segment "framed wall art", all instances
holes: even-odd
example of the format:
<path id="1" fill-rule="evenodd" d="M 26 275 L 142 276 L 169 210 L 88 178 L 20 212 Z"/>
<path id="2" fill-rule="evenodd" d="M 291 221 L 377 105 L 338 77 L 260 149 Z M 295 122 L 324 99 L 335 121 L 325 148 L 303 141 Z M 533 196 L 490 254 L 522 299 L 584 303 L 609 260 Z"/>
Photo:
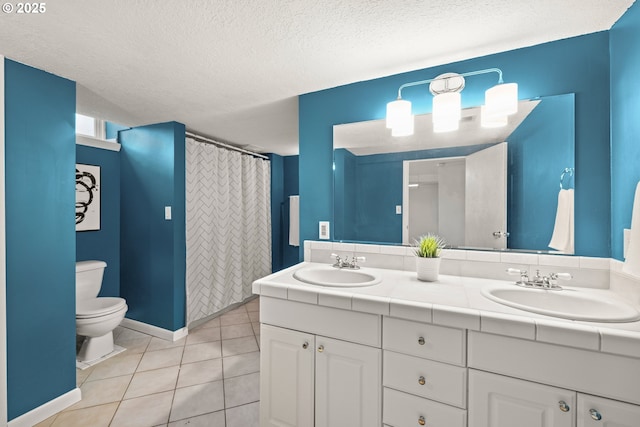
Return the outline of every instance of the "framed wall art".
<path id="1" fill-rule="evenodd" d="M 92 165 L 76 164 L 76 201 L 75 212 L 76 231 L 88 231 L 100 229 L 100 167 Z"/>

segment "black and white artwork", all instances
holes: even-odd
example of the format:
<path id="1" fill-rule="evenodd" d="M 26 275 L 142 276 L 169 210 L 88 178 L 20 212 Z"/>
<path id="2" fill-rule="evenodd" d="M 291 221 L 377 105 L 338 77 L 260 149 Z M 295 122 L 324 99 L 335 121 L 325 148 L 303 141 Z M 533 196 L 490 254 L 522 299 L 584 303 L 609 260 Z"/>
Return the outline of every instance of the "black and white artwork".
<path id="1" fill-rule="evenodd" d="M 100 230 L 100 167 L 91 165 L 80 164 L 76 164 L 76 214 L 75 212 L 76 231 Z"/>

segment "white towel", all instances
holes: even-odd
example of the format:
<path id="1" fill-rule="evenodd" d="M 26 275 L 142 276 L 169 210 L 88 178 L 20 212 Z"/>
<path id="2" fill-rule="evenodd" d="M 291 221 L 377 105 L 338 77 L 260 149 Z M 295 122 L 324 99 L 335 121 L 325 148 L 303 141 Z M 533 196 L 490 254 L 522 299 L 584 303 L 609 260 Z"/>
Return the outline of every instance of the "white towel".
<path id="1" fill-rule="evenodd" d="M 640 181 L 636 188 L 632 214 L 630 238 L 628 246 L 625 260 L 622 271 L 625 273 L 640 277 Z"/>
<path id="2" fill-rule="evenodd" d="M 558 203 L 554 228 L 551 240 L 548 246 L 563 253 L 570 254 L 574 253 L 574 189 L 561 189 L 558 195 Z"/>
<path id="3" fill-rule="evenodd" d="M 299 195 L 289 196 L 290 205 L 289 226 L 289 245 L 294 246 L 299 246 Z"/>

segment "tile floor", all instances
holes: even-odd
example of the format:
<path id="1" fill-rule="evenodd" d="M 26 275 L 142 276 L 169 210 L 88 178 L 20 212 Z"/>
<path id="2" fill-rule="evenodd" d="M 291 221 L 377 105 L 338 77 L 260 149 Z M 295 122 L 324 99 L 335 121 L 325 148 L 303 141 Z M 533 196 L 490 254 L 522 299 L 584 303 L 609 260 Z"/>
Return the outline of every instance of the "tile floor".
<path id="1" fill-rule="evenodd" d="M 128 329 L 119 327 L 114 332 L 115 342 L 128 350 L 85 370 L 77 370 L 77 383 L 82 392 L 82 400 L 64 411 L 40 423 L 36 427 L 78 426 L 145 427 L 165 426 L 216 427 L 250 427 L 259 425 L 259 299 L 254 299 L 245 304 L 189 331 L 189 335 L 180 341 L 170 342 Z"/>

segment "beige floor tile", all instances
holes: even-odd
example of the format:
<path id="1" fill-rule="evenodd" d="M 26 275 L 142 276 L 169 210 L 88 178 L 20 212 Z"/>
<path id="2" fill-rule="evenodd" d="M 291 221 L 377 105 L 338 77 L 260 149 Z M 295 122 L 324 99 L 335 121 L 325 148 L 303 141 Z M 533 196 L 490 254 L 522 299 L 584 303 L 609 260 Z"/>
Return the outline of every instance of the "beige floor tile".
<path id="1" fill-rule="evenodd" d="M 248 315 L 252 323 L 257 322 L 259 322 L 260 318 L 260 313 L 258 312 L 249 312 Z"/>
<path id="2" fill-rule="evenodd" d="M 226 316 L 230 316 L 240 314 L 246 314 L 247 312 L 246 308 L 243 306 L 239 306 L 235 308 L 224 313 L 223 313 L 222 317 Z"/>
<path id="3" fill-rule="evenodd" d="M 121 400 L 131 380 L 133 375 L 127 375 L 106 379 L 86 382 L 81 386 L 82 400 L 71 406 L 68 410 L 78 409 L 115 402 Z"/>
<path id="4" fill-rule="evenodd" d="M 94 368 L 95 370 L 95 365 L 82 370 L 80 369 L 76 369 L 76 383 L 79 388 L 86 380 L 93 371 Z"/>
<path id="5" fill-rule="evenodd" d="M 220 319 L 221 321 L 221 326 L 226 326 L 239 324 L 246 323 L 250 323 L 249 317 L 246 311 L 243 313 L 229 313 L 222 315 Z"/>
<path id="6" fill-rule="evenodd" d="M 153 351 L 171 348 L 180 347 L 184 346 L 186 342 L 186 337 L 176 341 L 170 341 L 155 337 L 152 338 L 146 351 Z"/>
<path id="7" fill-rule="evenodd" d="M 143 356 L 137 370 L 139 372 L 157 369 L 172 366 L 178 365 L 181 363 L 183 348 L 181 347 L 176 347 L 162 350 L 146 352 Z"/>
<path id="8" fill-rule="evenodd" d="M 221 326 L 220 323 L 220 317 L 217 317 L 204 323 L 200 325 L 193 329 L 203 329 L 217 327 L 219 328 Z M 191 329 L 189 333 L 193 332 L 191 331 Z"/>
<path id="9" fill-rule="evenodd" d="M 135 372 L 143 355 L 140 353 L 135 353 L 131 354 L 125 351 L 94 366 L 94 368 L 90 375 L 88 376 L 87 381 L 91 381 L 131 374 Z"/>
<path id="10" fill-rule="evenodd" d="M 224 380 L 225 408 L 229 408 L 255 402 L 259 401 L 260 395 L 260 374 L 257 372 L 251 374 L 230 378 Z"/>
<path id="11" fill-rule="evenodd" d="M 231 356 L 240 354 L 253 352 L 258 351 L 257 343 L 254 336 L 239 338 L 231 339 L 222 341 L 222 351 L 223 357 Z"/>
<path id="12" fill-rule="evenodd" d="M 256 298 L 252 300 L 245 304 L 245 309 L 246 307 L 247 312 L 259 312 L 259 298 Z"/>
<path id="13" fill-rule="evenodd" d="M 171 409 L 170 421 L 180 420 L 221 410 L 224 408 L 224 402 L 223 381 L 216 381 L 209 383 L 196 385 L 188 387 L 176 389 L 173 402 Z M 252 424 L 244 424 L 247 426 Z"/>
<path id="14" fill-rule="evenodd" d="M 52 427 L 85 427 L 89 426 L 94 427 L 107 427 L 109 426 L 118 407 L 118 402 L 114 402 L 109 404 L 84 408 L 60 413 L 51 426 Z"/>
<path id="15" fill-rule="evenodd" d="M 168 425 L 170 427 L 225 427 L 225 411 L 219 411 L 211 413 L 178 421 L 173 422 Z"/>
<path id="16" fill-rule="evenodd" d="M 170 410 L 174 392 L 169 391 L 161 393 L 122 401 L 114 417 L 111 427 L 145 427 L 161 425 L 168 422 Z"/>
<path id="17" fill-rule="evenodd" d="M 222 380 L 222 359 L 218 358 L 194 363 L 184 364 L 180 367 L 180 371 L 177 386 L 178 388 L 215 381 Z"/>
<path id="18" fill-rule="evenodd" d="M 143 353 L 146 349 L 151 340 L 152 337 L 135 331 L 131 331 L 136 334 L 129 333 L 130 330 L 125 330 L 120 336 L 120 337 L 113 342 L 117 345 L 126 348 L 126 352 L 130 354 L 135 353 Z"/>
<path id="19" fill-rule="evenodd" d="M 259 334 L 260 332 L 260 323 L 256 322 L 252 322 L 252 327 L 254 331 L 255 334 Z"/>
<path id="20" fill-rule="evenodd" d="M 247 323 L 246 324 L 242 324 L 226 326 L 221 327 L 221 336 L 222 340 L 224 340 L 236 338 L 249 336 L 253 336 L 254 332 L 251 324 Z"/>
<path id="21" fill-rule="evenodd" d="M 183 355 L 182 364 L 190 363 L 222 357 L 221 342 L 217 341 L 215 342 L 208 342 L 186 346 Z"/>
<path id="22" fill-rule="evenodd" d="M 46 419 L 39 423 L 34 425 L 33 427 L 51 427 L 56 418 L 57 418 L 58 414 L 56 414 Z"/>
<path id="23" fill-rule="evenodd" d="M 258 426 L 260 425 L 259 418 L 259 402 L 249 404 L 240 406 L 226 410 L 226 427 L 237 427 Z"/>
<path id="24" fill-rule="evenodd" d="M 223 373 L 225 379 L 237 376 L 243 375 L 260 371 L 260 352 L 252 352 L 254 353 L 249 353 L 223 358 Z"/>
<path id="25" fill-rule="evenodd" d="M 209 328 L 198 329 L 188 335 L 186 343 L 188 345 L 206 342 L 219 341 L 221 340 L 220 327 L 213 327 Z"/>
<path id="26" fill-rule="evenodd" d="M 136 373 L 133 377 L 123 399 L 129 399 L 151 394 L 174 390 L 176 386 L 180 367 L 178 365 L 170 367 Z"/>
<path id="27" fill-rule="evenodd" d="M 261 348 L 261 343 L 260 338 L 261 340 L 261 336 L 260 334 L 256 334 L 255 336 L 257 344 L 258 344 L 259 348 Z"/>

